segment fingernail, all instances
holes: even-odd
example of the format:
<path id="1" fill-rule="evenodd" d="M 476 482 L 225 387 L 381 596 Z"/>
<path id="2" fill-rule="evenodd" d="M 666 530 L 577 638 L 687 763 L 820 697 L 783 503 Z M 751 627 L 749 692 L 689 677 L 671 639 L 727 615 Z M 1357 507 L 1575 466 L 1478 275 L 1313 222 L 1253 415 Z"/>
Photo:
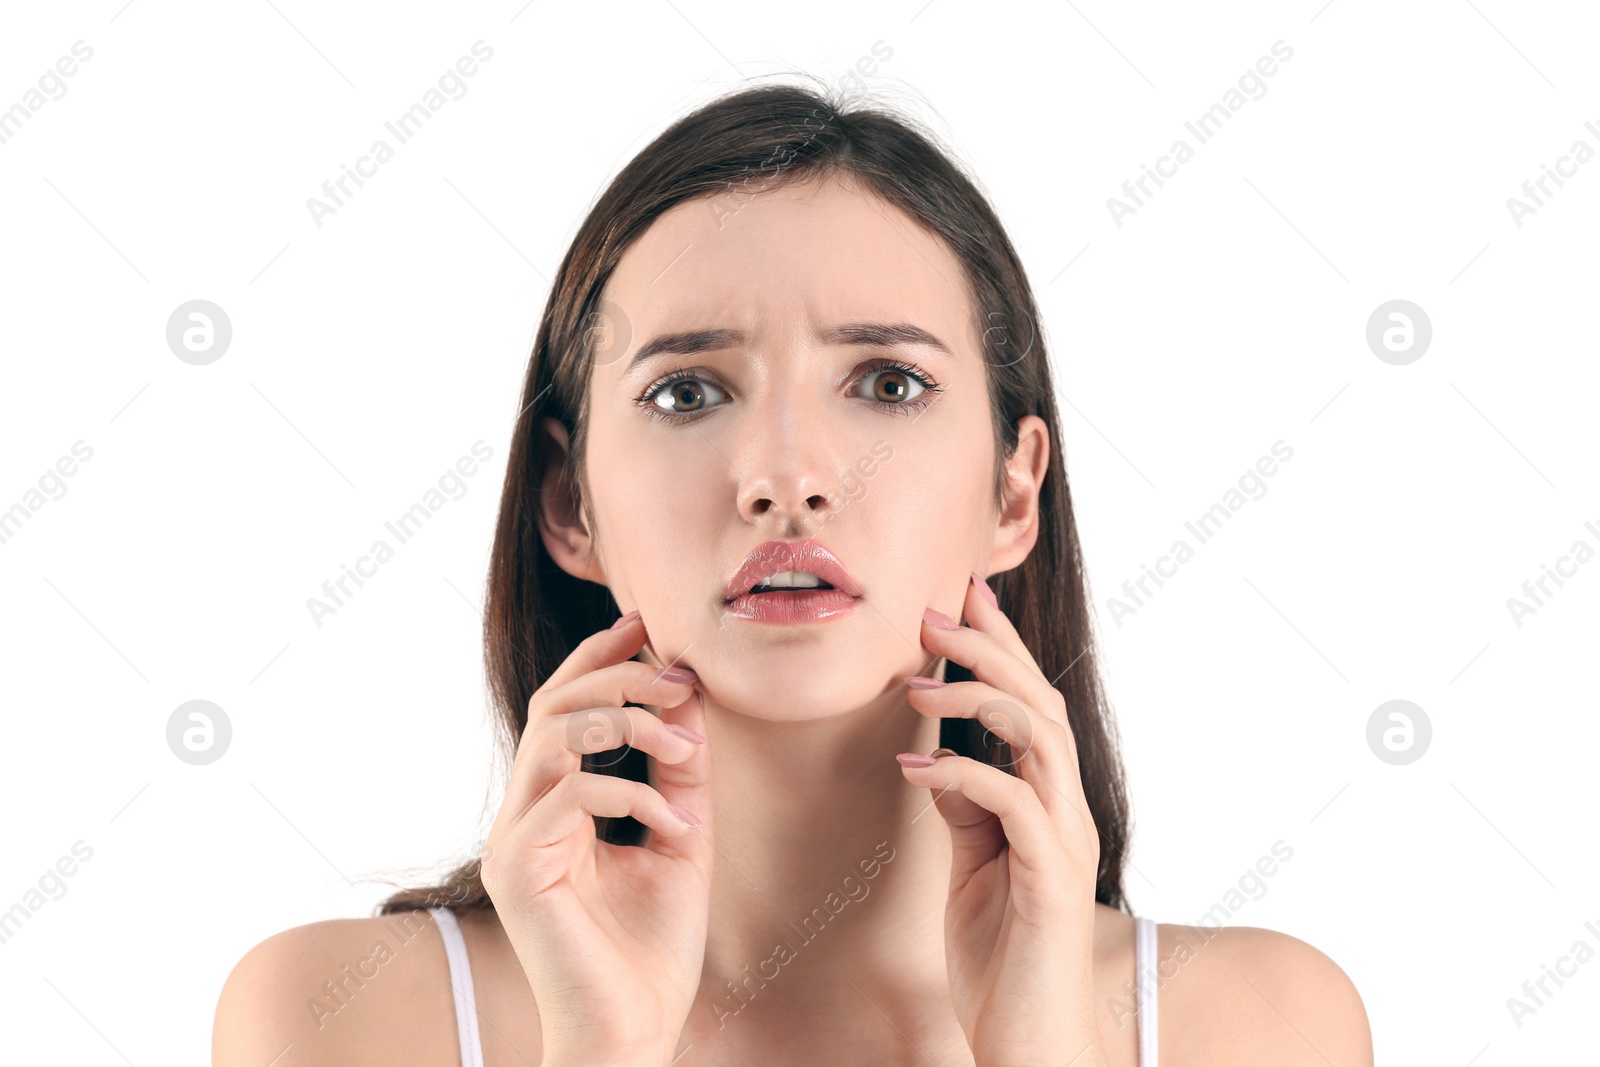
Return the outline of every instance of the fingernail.
<path id="1" fill-rule="evenodd" d="M 959 624 L 948 616 L 930 607 L 925 610 L 924 620 L 928 625 L 947 630 L 955 630 L 960 628 Z"/>
<path id="2" fill-rule="evenodd" d="M 941 687 L 948 684 L 941 680 L 923 676 L 910 676 L 905 679 L 905 684 L 914 689 L 931 689 Z"/>
<path id="3" fill-rule="evenodd" d="M 970 575 L 973 583 L 988 602 L 994 607 L 998 607 L 998 603 L 996 595 L 983 577 L 974 572 Z"/>
<path id="4" fill-rule="evenodd" d="M 955 756 L 959 754 L 952 749 L 945 747 L 941 747 L 934 750 L 930 755 L 936 759 L 945 756 Z"/>
<path id="5" fill-rule="evenodd" d="M 680 725 L 668 723 L 670 724 L 665 724 L 668 731 L 680 737 L 697 744 L 702 744 L 706 742 L 706 738 L 699 734 Z"/>
<path id="6" fill-rule="evenodd" d="M 702 825 L 701 820 L 687 809 L 670 802 L 668 805 L 675 815 L 688 825 L 697 827 Z"/>
<path id="7" fill-rule="evenodd" d="M 666 667 L 660 673 L 660 677 L 673 682 L 691 683 L 698 680 L 698 675 L 691 669 L 672 667 Z"/>
<path id="8" fill-rule="evenodd" d="M 622 616 L 615 622 L 611 625 L 610 629 L 613 630 L 621 628 L 640 616 L 640 611 L 636 609 Z"/>
<path id="9" fill-rule="evenodd" d="M 895 757 L 903 766 L 920 768 L 934 765 L 937 761 L 930 756 L 914 753 L 900 753 Z"/>

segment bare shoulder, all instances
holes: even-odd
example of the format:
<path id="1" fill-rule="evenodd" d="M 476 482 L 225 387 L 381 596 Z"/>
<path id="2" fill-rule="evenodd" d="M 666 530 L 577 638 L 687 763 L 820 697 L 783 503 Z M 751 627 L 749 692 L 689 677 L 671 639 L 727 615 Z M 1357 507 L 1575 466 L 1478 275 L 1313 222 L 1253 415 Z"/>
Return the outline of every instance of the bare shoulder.
<path id="1" fill-rule="evenodd" d="M 457 1052 L 454 1009 L 443 942 L 431 916 L 425 911 L 410 911 L 380 917 L 324 920 L 281 931 L 255 945 L 236 963 L 224 983 L 216 1007 L 213 1030 L 213 1067 L 306 1067 L 325 1064 L 454 1062 Z"/>
<path id="2" fill-rule="evenodd" d="M 1157 940 L 1157 970 L 1161 1061 L 1168 1067 L 1197 1067 L 1214 1064 L 1337 1067 L 1370 1067 L 1374 1063 L 1370 1029 L 1362 999 L 1349 977 L 1330 957 L 1308 943 L 1281 932 L 1252 927 L 1203 927 L 1160 923 Z"/>

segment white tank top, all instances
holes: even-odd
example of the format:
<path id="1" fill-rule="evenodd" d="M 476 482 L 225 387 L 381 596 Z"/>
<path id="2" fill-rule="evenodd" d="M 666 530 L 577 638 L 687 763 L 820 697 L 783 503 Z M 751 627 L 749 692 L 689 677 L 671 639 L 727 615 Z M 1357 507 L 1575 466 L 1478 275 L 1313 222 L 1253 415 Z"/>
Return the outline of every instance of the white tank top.
<path id="1" fill-rule="evenodd" d="M 473 984 L 465 941 L 453 911 L 445 907 L 428 908 L 436 923 L 445 946 L 455 1003 L 461 1067 L 484 1067 Z M 1139 1067 L 1157 1067 L 1157 1040 L 1156 925 L 1153 920 L 1140 916 L 1135 916 L 1136 1010 Z"/>

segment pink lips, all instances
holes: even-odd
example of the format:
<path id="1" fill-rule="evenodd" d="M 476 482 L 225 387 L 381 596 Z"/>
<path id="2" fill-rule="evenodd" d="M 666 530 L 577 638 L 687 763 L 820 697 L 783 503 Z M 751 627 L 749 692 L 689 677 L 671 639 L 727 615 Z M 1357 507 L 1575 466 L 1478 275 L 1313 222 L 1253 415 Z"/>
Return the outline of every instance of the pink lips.
<path id="1" fill-rule="evenodd" d="M 723 596 L 729 615 L 761 622 L 792 623 L 820 620 L 850 611 L 861 594 L 861 585 L 826 547 L 811 538 L 797 541 L 769 540 L 756 547 L 725 586 Z M 833 588 L 790 590 L 752 595 L 748 592 L 753 586 L 775 574 L 791 570 L 811 572 Z"/>

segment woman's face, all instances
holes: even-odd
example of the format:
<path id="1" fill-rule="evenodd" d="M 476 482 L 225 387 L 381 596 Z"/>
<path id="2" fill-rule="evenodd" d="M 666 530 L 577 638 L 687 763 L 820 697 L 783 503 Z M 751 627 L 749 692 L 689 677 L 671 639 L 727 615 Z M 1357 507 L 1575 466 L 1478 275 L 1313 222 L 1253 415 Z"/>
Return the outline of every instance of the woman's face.
<path id="1" fill-rule="evenodd" d="M 961 266 L 943 242 L 885 201 L 832 180 L 687 202 L 666 213 L 625 253 L 604 294 L 606 329 L 592 371 L 585 475 L 599 535 L 590 560 L 563 559 L 568 571 L 606 583 L 623 611 L 639 608 L 657 661 L 693 668 L 714 703 L 773 721 L 813 718 L 857 708 L 933 665 L 919 638 L 925 607 L 959 618 L 970 572 L 1015 566 L 995 554 L 998 512 L 992 493 L 994 442 L 979 330 Z M 859 597 L 842 613 L 802 622 L 754 621 L 729 608 L 723 590 L 752 550 L 765 541 L 809 539 L 827 546 L 859 584 Z M 652 340 L 693 331 L 728 331 L 695 352 L 671 351 L 634 361 Z M 872 343 L 864 325 L 914 327 L 931 340 Z M 883 369 L 890 361 L 915 370 Z"/>

